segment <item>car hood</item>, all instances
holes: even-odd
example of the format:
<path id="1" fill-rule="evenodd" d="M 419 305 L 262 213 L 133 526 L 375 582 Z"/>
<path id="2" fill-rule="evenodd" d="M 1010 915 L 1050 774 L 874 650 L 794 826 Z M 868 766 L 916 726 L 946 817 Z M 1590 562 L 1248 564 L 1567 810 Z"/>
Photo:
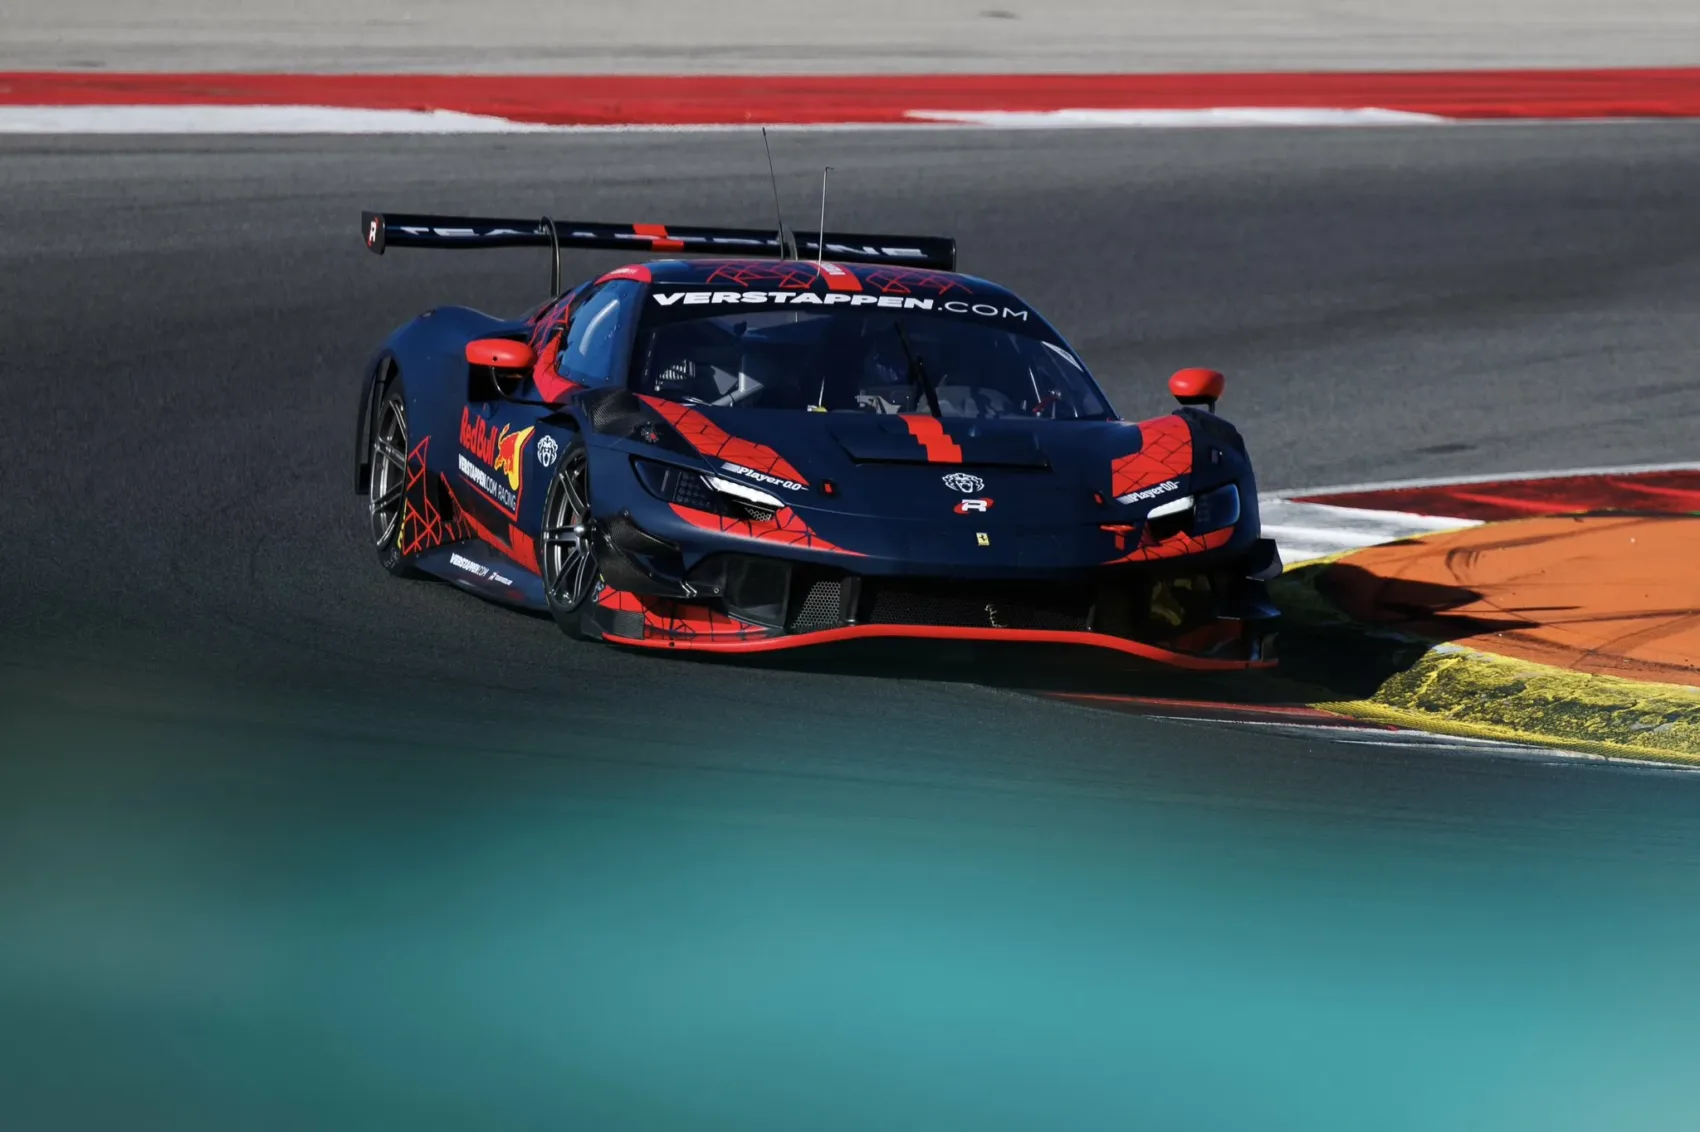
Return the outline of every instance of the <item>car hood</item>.
<path id="1" fill-rule="evenodd" d="M 966 513 L 987 527 L 1115 522 L 1140 516 L 1169 500 L 1239 478 L 1248 471 L 1236 447 L 1216 437 L 1195 438 L 1195 426 L 1181 413 L 1145 422 L 951 418 L 685 406 L 646 398 L 716 473 L 767 491 L 799 512 L 942 522 Z"/>

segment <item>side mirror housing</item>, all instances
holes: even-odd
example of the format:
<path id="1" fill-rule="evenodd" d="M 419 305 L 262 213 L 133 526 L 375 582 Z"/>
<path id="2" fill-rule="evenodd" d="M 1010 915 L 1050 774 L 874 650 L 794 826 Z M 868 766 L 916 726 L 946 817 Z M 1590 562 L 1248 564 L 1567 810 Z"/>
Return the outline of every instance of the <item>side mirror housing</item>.
<path id="1" fill-rule="evenodd" d="M 1215 404 L 1221 399 L 1225 388 L 1225 378 L 1221 372 L 1203 368 L 1185 368 L 1174 373 L 1169 380 L 1169 391 L 1181 405 L 1202 405 L 1209 411 L 1214 411 Z"/>
<path id="2" fill-rule="evenodd" d="M 536 359 L 535 353 L 527 343 L 508 339 L 492 338 L 470 341 L 465 348 L 465 358 L 468 363 L 475 366 L 485 366 L 500 370 L 520 370 L 529 371 L 534 366 Z"/>
<path id="3" fill-rule="evenodd" d="M 536 362 L 535 352 L 526 342 L 499 338 L 471 340 L 465 347 L 465 357 L 469 365 L 467 395 L 470 402 L 484 402 L 517 397 Z"/>

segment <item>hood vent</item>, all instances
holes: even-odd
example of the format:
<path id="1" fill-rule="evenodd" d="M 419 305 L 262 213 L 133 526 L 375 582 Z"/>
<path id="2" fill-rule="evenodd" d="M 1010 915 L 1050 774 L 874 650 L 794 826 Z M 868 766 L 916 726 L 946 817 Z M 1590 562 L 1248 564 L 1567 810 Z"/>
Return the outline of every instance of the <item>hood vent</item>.
<path id="1" fill-rule="evenodd" d="M 828 426 L 833 437 L 853 460 L 859 463 L 925 464 L 942 462 L 932 459 L 927 448 L 903 419 L 889 416 L 867 416 L 832 420 Z M 1023 432 L 999 432 L 988 435 L 970 435 L 978 429 L 966 421 L 959 423 L 946 421 L 943 429 L 961 452 L 960 466 L 1049 469 L 1050 462 L 1034 435 Z"/>

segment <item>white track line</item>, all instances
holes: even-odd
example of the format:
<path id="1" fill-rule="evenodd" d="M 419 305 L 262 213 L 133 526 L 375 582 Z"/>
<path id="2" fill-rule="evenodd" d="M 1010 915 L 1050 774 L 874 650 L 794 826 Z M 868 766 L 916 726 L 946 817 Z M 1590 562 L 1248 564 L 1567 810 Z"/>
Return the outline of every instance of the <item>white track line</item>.
<path id="1" fill-rule="evenodd" d="M 504 118 L 445 111 L 384 110 L 310 106 L 218 106 L 188 105 L 128 106 L 0 106 L 0 133 L 33 134 L 437 134 L 548 132 L 554 127 L 515 122 Z"/>
<path id="2" fill-rule="evenodd" d="M 545 125 L 446 110 L 425 111 L 294 105 L 178 105 L 0 105 L 0 133 L 23 134 L 430 134 L 716 130 L 754 128 L 731 124 L 717 126 Z M 1448 121 L 1434 116 L 1376 109 L 1299 109 L 1219 108 L 1198 110 L 1109 110 L 1075 109 L 1036 112 L 919 110 L 907 112 L 908 122 L 784 127 L 792 129 L 971 127 L 996 128 L 1174 128 L 1431 125 Z"/>
<path id="3" fill-rule="evenodd" d="M 1260 498 L 1290 498 L 1387 490 L 1480 483 L 1484 484 L 1593 476 L 1700 470 L 1700 463 L 1693 462 L 1609 466 L 1561 470 L 1530 471 L 1501 474 L 1485 474 L 1362 483 L 1282 490 L 1260 494 Z"/>
<path id="4" fill-rule="evenodd" d="M 998 128 L 1208 128 L 1256 126 L 1263 127 L 1336 127 L 1445 124 L 1452 120 L 1429 114 L 1373 108 L 1246 108 L 1224 107 L 1197 109 L 1060 109 L 1044 111 L 1008 111 L 906 110 L 906 117 L 919 121 Z"/>
<path id="5" fill-rule="evenodd" d="M 1479 525 L 1476 521 L 1440 516 L 1352 508 L 1312 503 L 1299 503 L 1282 497 L 1263 497 L 1258 501 L 1264 535 L 1275 539 L 1285 561 L 1290 564 L 1307 561 L 1348 550 L 1363 548 L 1421 535 Z"/>
<path id="6" fill-rule="evenodd" d="M 1481 525 L 1478 520 L 1301 502 L 1296 499 L 1365 492 L 1448 486 L 1521 482 L 1589 476 L 1700 470 L 1700 463 L 1670 463 L 1527 472 L 1498 475 L 1476 475 L 1318 487 L 1260 494 L 1259 505 L 1264 534 L 1276 541 L 1285 563 L 1290 566 L 1339 553 L 1432 533 Z"/>

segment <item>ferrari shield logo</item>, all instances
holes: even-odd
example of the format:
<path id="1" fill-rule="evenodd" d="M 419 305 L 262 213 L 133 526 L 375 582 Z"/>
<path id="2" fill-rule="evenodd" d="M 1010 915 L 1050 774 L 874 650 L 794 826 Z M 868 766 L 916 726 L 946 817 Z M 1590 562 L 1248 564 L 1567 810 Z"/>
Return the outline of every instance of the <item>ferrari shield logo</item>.
<path id="1" fill-rule="evenodd" d="M 989 547 L 990 541 L 988 533 L 984 532 L 976 532 L 976 539 L 978 547 Z"/>

